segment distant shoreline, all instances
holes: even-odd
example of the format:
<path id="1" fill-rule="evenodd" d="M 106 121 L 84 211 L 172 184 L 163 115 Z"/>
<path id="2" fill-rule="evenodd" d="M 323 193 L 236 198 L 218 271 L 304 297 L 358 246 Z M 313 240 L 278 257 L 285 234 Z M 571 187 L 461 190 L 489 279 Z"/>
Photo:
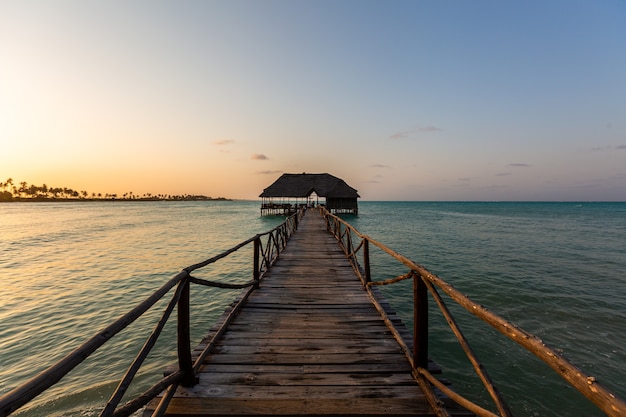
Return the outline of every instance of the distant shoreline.
<path id="1" fill-rule="evenodd" d="M 52 187 L 45 184 L 39 186 L 20 181 L 18 188 L 17 182 L 11 178 L 7 178 L 6 182 L 0 182 L 0 202 L 61 202 L 94 201 L 98 202 L 121 201 L 233 201 L 223 197 L 214 198 L 199 194 L 159 194 L 145 193 L 142 195 L 135 194 L 131 191 L 122 194 L 112 193 L 89 193 L 87 190 L 79 191 L 66 187 Z"/>
<path id="2" fill-rule="evenodd" d="M 189 196 L 187 197 L 166 198 L 152 197 L 128 198 L 51 198 L 37 197 L 31 198 L 15 197 L 9 200 L 0 200 L 0 203 L 9 203 L 22 202 L 35 203 L 58 202 L 65 202 L 69 203 L 76 202 L 143 202 L 166 201 L 172 202 L 189 201 L 232 201 L 234 200 L 222 197 L 215 198 L 202 196 Z"/>

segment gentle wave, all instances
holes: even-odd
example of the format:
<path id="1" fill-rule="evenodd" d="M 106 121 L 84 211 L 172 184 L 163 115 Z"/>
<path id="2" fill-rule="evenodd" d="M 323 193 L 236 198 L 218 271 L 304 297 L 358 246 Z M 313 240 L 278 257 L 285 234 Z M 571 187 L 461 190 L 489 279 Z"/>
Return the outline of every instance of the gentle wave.
<path id="1" fill-rule="evenodd" d="M 568 203 L 373 203 L 362 205 L 359 216 L 350 220 L 357 228 L 428 268 L 489 309 L 542 338 L 549 346 L 561 350 L 566 357 L 622 397 L 626 398 L 626 332 L 626 300 L 623 296 L 626 289 L 626 203 L 572 204 Z M 458 322 L 508 401 L 515 415 L 559 416 L 564 415 L 599 416 L 603 414 L 535 358 L 478 321 L 458 311 Z M 431 356 L 445 367 L 444 373 L 454 384 L 455 389 L 473 395 L 485 395 L 479 382 L 472 378 L 467 361 L 437 310 L 431 309 Z M 399 310 L 405 313 L 405 321 L 410 322 L 411 306 L 406 303 Z M 387 271 L 393 267 L 383 262 L 378 270 Z M 395 298 L 401 299 L 411 290 L 407 288 Z"/>
<path id="2" fill-rule="evenodd" d="M 491 310 L 533 332 L 622 397 L 626 397 L 626 333 L 626 298 L 626 203 L 427 203 L 361 202 L 359 216 L 344 216 L 358 229 L 428 268 Z M 268 231 L 283 219 L 278 217 L 261 217 L 258 202 L 132 202 L 86 203 L 13 203 L 0 205 L 0 352 L 0 393 L 6 392 L 46 368 L 132 308 L 186 266 L 205 260 L 260 232 Z M 459 324 L 517 415 L 553 416 L 566 415 L 603 415 L 534 357 L 452 305 Z M 37 399 L 17 415 L 96 416 L 153 327 L 165 305 L 161 302 L 146 315 L 113 339 L 105 349 L 83 363 L 57 386 Z M 431 356 L 444 367 L 444 373 L 458 391 L 490 404 L 457 343 L 438 311 L 431 305 Z M 238 292 L 196 287 L 192 287 L 192 331 L 196 344 Z M 170 323 L 128 395 L 139 393 L 157 379 L 167 365 L 175 362 L 175 326 Z M 251 247 L 196 273 L 201 278 L 245 282 L 251 278 Z M 382 290 L 410 327 L 412 307 L 410 282 Z M 388 278 L 407 271 L 373 249 L 372 258 L 374 280 Z"/>

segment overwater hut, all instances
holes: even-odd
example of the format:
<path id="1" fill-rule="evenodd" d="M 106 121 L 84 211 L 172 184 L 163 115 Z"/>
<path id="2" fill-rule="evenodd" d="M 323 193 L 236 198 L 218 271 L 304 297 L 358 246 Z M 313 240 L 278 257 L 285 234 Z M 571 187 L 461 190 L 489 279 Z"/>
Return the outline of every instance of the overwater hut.
<path id="1" fill-rule="evenodd" d="M 284 174 L 262 192 L 260 196 L 262 198 L 261 215 L 287 215 L 295 212 L 300 205 L 324 204 L 329 211 L 338 214 L 347 213 L 358 214 L 357 198 L 360 198 L 357 190 L 351 187 L 343 180 L 327 173 L 319 174 Z M 325 200 L 320 201 L 320 197 Z"/>

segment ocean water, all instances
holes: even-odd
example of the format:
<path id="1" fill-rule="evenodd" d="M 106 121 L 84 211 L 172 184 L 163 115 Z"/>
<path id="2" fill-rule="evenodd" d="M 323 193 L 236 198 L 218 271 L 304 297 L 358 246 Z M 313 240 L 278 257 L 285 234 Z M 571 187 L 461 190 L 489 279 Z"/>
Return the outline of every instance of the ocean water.
<path id="1" fill-rule="evenodd" d="M 361 231 L 429 269 L 482 305 L 536 335 L 621 397 L 626 399 L 626 203 L 512 203 L 360 202 L 360 215 L 343 217 Z M 259 201 L 213 202 L 137 202 L 9 203 L 0 205 L 0 395 L 39 373 L 136 305 L 183 268 L 220 253 L 255 234 L 269 230 L 281 222 L 281 217 L 260 217 Z M 463 331 L 516 416 L 602 416 L 599 411 L 544 364 L 460 308 L 449 305 Z M 96 416 L 153 327 L 165 306 L 161 303 L 63 379 L 60 384 L 15 414 L 22 416 Z M 430 316 L 430 356 L 441 365 L 455 389 L 489 407 L 489 400 L 443 319 L 433 305 Z M 196 344 L 237 292 L 193 287 L 192 292 L 192 333 Z M 165 366 L 175 362 L 175 321 L 171 322 L 128 395 L 143 391 L 159 378 Z M 207 278 L 244 282 L 251 278 L 251 248 L 247 248 L 196 275 Z M 411 285 L 404 283 L 385 288 L 385 295 L 411 326 Z M 372 253 L 373 279 L 385 279 L 407 271 L 375 249 Z"/>

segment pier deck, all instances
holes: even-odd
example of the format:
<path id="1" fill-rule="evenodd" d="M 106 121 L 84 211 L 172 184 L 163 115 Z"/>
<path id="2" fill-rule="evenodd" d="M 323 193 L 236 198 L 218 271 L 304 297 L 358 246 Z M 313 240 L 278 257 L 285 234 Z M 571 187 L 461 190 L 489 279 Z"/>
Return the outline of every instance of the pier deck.
<path id="1" fill-rule="evenodd" d="M 179 388 L 168 409 L 168 416 L 231 415 L 394 415 L 428 416 L 434 415 L 419 386 L 412 377 L 410 365 L 366 293 L 335 239 L 326 231 L 324 220 L 311 210 L 301 221 L 298 229 L 276 263 L 261 282 L 260 288 L 253 292 L 205 361 L 196 386 L 189 388 Z M 196 350 L 196 355 L 211 338 L 210 333 Z M 147 413 L 156 406 L 152 403 L 145 409 Z M 470 415 L 464 411 L 453 415 Z"/>

